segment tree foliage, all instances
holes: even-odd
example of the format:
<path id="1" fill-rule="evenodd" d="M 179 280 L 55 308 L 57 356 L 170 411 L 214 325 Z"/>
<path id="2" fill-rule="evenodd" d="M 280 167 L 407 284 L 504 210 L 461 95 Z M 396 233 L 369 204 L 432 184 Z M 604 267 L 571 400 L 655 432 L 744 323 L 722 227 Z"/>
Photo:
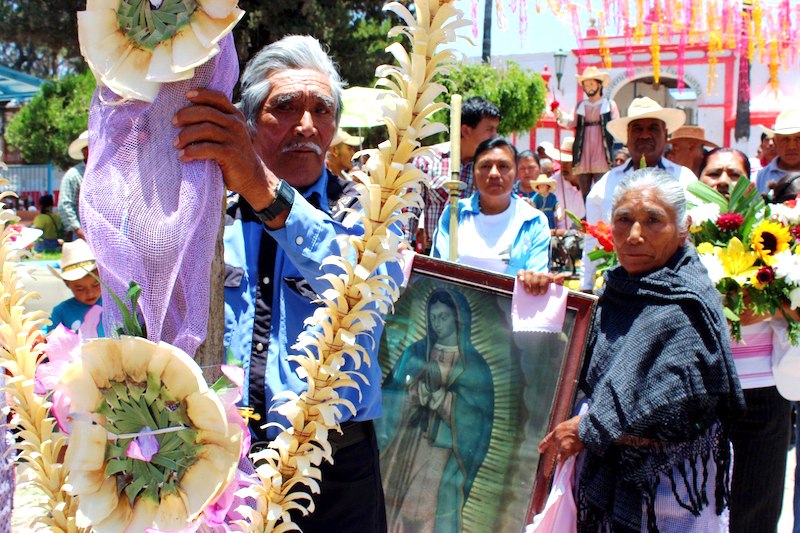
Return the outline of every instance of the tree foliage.
<path id="1" fill-rule="evenodd" d="M 485 63 L 466 65 L 459 65 L 450 73 L 448 83 L 450 92 L 460 94 L 466 99 L 473 96 L 481 96 L 495 103 L 500 109 L 502 116 L 498 133 L 504 136 L 514 132 L 527 132 L 537 123 L 545 108 L 546 86 L 540 75 L 522 67 L 513 61 L 509 61 L 504 68 L 497 68 Z M 449 124 L 449 113 L 447 119 Z"/>
<path id="2" fill-rule="evenodd" d="M 0 64 L 41 78 L 54 79 L 60 73 L 79 68 L 81 62 L 77 34 L 77 11 L 85 9 L 85 0 L 0 0 Z"/>
<path id="3" fill-rule="evenodd" d="M 65 169 L 76 163 L 67 155 L 67 149 L 71 141 L 87 128 L 89 103 L 95 86 L 94 76 L 88 71 L 80 75 L 68 74 L 56 81 L 44 83 L 35 97 L 8 123 L 7 134 L 8 143 L 19 150 L 23 159 L 29 164 L 43 164 L 52 162 Z"/>

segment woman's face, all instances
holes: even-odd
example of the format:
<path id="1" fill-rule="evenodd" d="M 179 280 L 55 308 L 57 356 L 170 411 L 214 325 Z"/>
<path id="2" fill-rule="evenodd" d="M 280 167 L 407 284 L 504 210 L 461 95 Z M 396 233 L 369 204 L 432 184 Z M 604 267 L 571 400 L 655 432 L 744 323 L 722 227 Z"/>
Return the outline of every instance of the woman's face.
<path id="1" fill-rule="evenodd" d="M 436 302 L 429 308 L 429 319 L 434 334 L 437 340 L 442 340 L 456 332 L 457 323 L 455 314 L 452 308 L 440 302 Z"/>
<path id="2" fill-rule="evenodd" d="M 707 163 L 700 176 L 700 180 L 715 189 L 722 194 L 727 197 L 740 177 L 746 175 L 744 163 L 740 154 L 733 152 L 718 152 L 713 154 L 708 158 Z"/>
<path id="3" fill-rule="evenodd" d="M 509 197 L 516 177 L 516 163 L 512 150 L 506 147 L 496 147 L 481 154 L 475 162 L 474 171 L 476 186 L 482 198 L 494 198 Z"/>
<path id="4" fill-rule="evenodd" d="M 662 267 L 684 242 L 686 237 L 686 232 L 678 228 L 675 219 L 676 213 L 661 200 L 653 189 L 630 190 L 621 200 L 612 214 L 612 237 L 620 263 L 630 275 L 643 275 Z"/>
<path id="5" fill-rule="evenodd" d="M 533 157 L 525 157 L 520 159 L 518 163 L 517 173 L 520 181 L 529 191 L 532 187 L 532 183 L 541 173 L 539 165 Z"/>

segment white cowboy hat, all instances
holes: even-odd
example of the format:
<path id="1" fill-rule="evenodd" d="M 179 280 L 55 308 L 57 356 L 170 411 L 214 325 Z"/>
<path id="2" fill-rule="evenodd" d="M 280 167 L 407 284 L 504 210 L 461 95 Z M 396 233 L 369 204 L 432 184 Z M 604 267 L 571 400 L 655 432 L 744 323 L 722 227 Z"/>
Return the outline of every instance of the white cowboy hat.
<path id="1" fill-rule="evenodd" d="M 684 125 L 675 130 L 670 137 L 670 141 L 679 140 L 696 140 L 707 146 L 714 148 L 718 148 L 718 145 L 705 139 L 705 132 L 704 127 Z"/>
<path id="2" fill-rule="evenodd" d="M 54 275 L 66 281 L 74 281 L 82 278 L 97 268 L 97 263 L 95 257 L 86 241 L 82 239 L 76 239 L 75 241 L 64 243 L 62 247 L 61 270 L 60 272 L 49 266 L 48 267 Z"/>
<path id="3" fill-rule="evenodd" d="M 607 72 L 599 70 L 596 66 L 590 66 L 585 68 L 582 74 L 576 76 L 578 83 L 582 84 L 585 80 L 594 80 L 599 81 L 604 88 L 610 84 L 610 76 Z"/>
<path id="4" fill-rule="evenodd" d="M 648 97 L 641 97 L 633 100 L 628 109 L 628 117 L 611 120 L 607 125 L 607 129 L 616 139 L 624 144 L 627 144 L 627 131 L 629 123 L 638 120 L 652 118 L 660 120 L 666 124 L 667 133 L 672 133 L 679 128 L 684 125 L 686 118 L 684 111 L 672 108 L 664 108 L 656 102 Z"/>
<path id="5" fill-rule="evenodd" d="M 362 137 L 351 135 L 342 129 L 338 129 L 336 134 L 331 142 L 331 147 L 336 146 L 340 144 L 345 144 L 354 147 L 359 147 L 363 142 L 364 138 Z"/>
<path id="6" fill-rule="evenodd" d="M 779 113 L 772 129 L 767 128 L 762 126 L 763 130 L 771 137 L 775 135 L 790 135 L 800 133 L 800 108 L 790 108 L 784 110 Z"/>
<path id="7" fill-rule="evenodd" d="M 549 186 L 549 192 L 552 193 L 556 191 L 557 187 L 556 181 L 545 174 L 540 174 L 531 184 L 531 186 L 535 191 L 539 185 L 545 185 Z"/>
<path id="8" fill-rule="evenodd" d="M 69 146 L 68 151 L 69 156 L 73 159 L 82 161 L 84 159 L 82 149 L 88 146 L 88 131 L 84 131 L 74 140 L 73 140 Z"/>
<path id="9" fill-rule="evenodd" d="M 566 162 L 572 162 L 573 158 L 572 153 L 574 141 L 574 137 L 567 137 L 561 142 L 560 151 L 551 146 L 550 148 L 545 147 L 545 154 L 555 161 Z"/>

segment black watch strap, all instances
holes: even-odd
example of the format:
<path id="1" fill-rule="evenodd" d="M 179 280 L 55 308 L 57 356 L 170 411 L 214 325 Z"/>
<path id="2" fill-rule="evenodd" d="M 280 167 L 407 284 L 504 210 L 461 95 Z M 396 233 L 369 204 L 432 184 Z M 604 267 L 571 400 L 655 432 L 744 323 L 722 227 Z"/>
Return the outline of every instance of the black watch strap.
<path id="1" fill-rule="evenodd" d="M 275 192 L 275 199 L 271 204 L 262 210 L 254 212 L 262 222 L 268 222 L 273 220 L 286 210 L 292 208 L 295 193 L 294 189 L 283 180 L 280 180 Z"/>

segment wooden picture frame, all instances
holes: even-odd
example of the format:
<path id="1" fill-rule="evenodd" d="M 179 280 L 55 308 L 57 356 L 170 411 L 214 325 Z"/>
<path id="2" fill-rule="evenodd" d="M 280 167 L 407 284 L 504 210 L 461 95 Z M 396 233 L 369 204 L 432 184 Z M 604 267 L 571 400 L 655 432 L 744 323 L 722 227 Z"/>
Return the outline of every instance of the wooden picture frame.
<path id="1" fill-rule="evenodd" d="M 379 352 L 383 390 L 383 416 L 376 421 L 389 531 L 521 531 L 545 503 L 550 481 L 543 466 L 555 458 L 539 458 L 538 442 L 558 423 L 571 416 L 596 297 L 570 291 L 562 333 L 512 333 L 510 315 L 514 278 L 423 256 L 416 256 L 407 288 L 396 303 L 394 313 L 388 316 Z"/>

